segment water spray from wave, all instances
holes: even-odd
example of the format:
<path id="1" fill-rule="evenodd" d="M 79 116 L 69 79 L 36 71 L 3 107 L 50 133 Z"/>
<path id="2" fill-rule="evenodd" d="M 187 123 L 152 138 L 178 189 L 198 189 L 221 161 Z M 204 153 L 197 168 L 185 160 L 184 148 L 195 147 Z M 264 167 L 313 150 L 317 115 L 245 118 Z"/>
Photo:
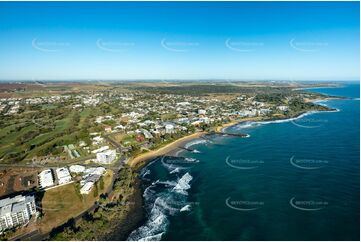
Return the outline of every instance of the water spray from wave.
<path id="1" fill-rule="evenodd" d="M 143 240 L 161 240 L 166 231 L 169 224 L 168 216 L 174 216 L 176 213 L 190 211 L 191 207 L 187 203 L 187 190 L 191 188 L 190 182 L 191 182 L 193 178 L 188 172 L 176 181 L 168 181 L 170 180 L 162 181 L 158 180 L 154 182 L 144 190 L 143 196 L 145 200 L 146 209 L 149 215 L 144 225 L 135 230 L 129 235 L 128 240 L 136 241 Z"/>

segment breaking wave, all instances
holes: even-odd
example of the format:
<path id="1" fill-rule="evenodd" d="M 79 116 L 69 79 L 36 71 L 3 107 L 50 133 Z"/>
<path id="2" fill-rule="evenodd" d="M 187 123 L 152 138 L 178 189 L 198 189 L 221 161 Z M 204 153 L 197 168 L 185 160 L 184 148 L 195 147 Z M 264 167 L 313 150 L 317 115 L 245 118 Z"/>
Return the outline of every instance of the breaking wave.
<path id="1" fill-rule="evenodd" d="M 150 170 L 148 169 L 143 169 L 140 174 L 141 177 L 143 178 L 148 175 L 150 174 Z"/>
<path id="2" fill-rule="evenodd" d="M 151 183 L 144 191 L 143 195 L 145 203 L 145 208 L 147 212 L 147 219 L 145 223 L 130 234 L 127 240 L 136 241 L 142 240 L 147 241 L 159 241 L 166 232 L 169 225 L 169 216 L 173 216 L 178 213 L 183 212 L 190 211 L 191 207 L 187 203 L 187 192 L 191 187 L 191 182 L 193 177 L 187 172 L 180 177 L 180 178 L 174 175 L 168 177 L 175 177 L 175 180 L 167 180 L 165 181 L 157 180 Z M 174 173 L 180 173 L 181 169 L 178 169 L 177 172 L 171 172 Z"/>
<path id="3" fill-rule="evenodd" d="M 180 178 L 178 182 L 174 188 L 172 189 L 175 190 L 177 192 L 181 193 L 185 195 L 188 195 L 187 190 L 190 189 L 190 182 L 193 178 L 188 172 Z"/>
<path id="4" fill-rule="evenodd" d="M 190 162 L 197 163 L 200 161 L 194 158 L 185 158 L 185 161 Z"/>
<path id="5" fill-rule="evenodd" d="M 259 126 L 259 124 L 255 122 L 243 122 L 245 123 L 241 123 L 235 126 L 236 131 L 237 130 L 251 128 L 258 126 Z"/>
<path id="6" fill-rule="evenodd" d="M 178 167 L 173 170 L 168 173 L 170 174 L 179 173 L 180 171 L 180 167 Z"/>
<path id="7" fill-rule="evenodd" d="M 296 117 L 285 119 L 276 120 L 264 121 L 260 121 L 241 123 L 233 127 L 237 130 L 239 130 L 247 128 L 252 128 L 266 124 L 279 123 L 291 122 L 305 117 L 309 115 L 317 113 L 330 112 L 337 112 L 341 111 L 338 109 L 334 109 L 336 110 L 326 111 L 310 111 L 302 114 Z"/>
<path id="8" fill-rule="evenodd" d="M 198 139 L 191 141 L 185 144 L 184 146 L 187 150 L 188 149 L 193 146 L 199 144 L 203 144 L 208 143 L 208 141 L 203 139 Z"/>
<path id="9" fill-rule="evenodd" d="M 162 166 L 168 170 L 170 175 L 171 174 L 178 173 L 182 170 L 189 168 L 189 165 L 200 162 L 198 160 L 194 158 L 182 157 L 175 157 L 169 158 L 163 157 L 161 160 L 161 162 Z M 144 178 L 144 176 L 141 177 Z"/>
<path id="10" fill-rule="evenodd" d="M 191 205 L 186 205 L 180 209 L 180 212 L 189 211 L 191 210 Z"/>

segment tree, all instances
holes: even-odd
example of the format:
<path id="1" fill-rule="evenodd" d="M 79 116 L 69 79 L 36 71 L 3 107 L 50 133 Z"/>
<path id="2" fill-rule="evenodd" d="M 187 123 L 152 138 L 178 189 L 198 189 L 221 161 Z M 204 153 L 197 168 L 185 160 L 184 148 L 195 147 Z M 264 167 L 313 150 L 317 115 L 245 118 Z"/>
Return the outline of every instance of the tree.
<path id="1" fill-rule="evenodd" d="M 104 188 L 104 182 L 103 177 L 100 177 L 99 183 L 99 187 L 102 191 Z"/>
<path id="2" fill-rule="evenodd" d="M 97 185 L 99 184 L 96 183 L 94 184 L 93 197 L 97 197 L 99 193 L 98 190 L 98 186 Z"/>

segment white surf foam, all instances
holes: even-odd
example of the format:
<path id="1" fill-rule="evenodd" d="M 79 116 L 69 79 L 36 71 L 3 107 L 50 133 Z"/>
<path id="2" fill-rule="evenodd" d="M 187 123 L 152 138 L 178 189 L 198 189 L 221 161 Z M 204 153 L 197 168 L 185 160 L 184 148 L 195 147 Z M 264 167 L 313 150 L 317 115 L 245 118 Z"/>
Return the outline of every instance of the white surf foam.
<path id="1" fill-rule="evenodd" d="M 185 191 L 191 188 L 190 183 L 190 182 L 193 178 L 188 172 L 182 176 L 178 181 L 178 182 L 174 188 L 172 189 L 175 191 L 182 194 L 186 195 L 189 194 Z"/>
<path id="2" fill-rule="evenodd" d="M 144 190 L 145 209 L 146 208 L 148 215 L 146 222 L 140 227 L 135 230 L 129 235 L 128 240 L 138 241 L 161 240 L 169 225 L 169 221 L 168 216 L 172 216 L 180 212 L 190 211 L 191 207 L 186 204 L 186 198 L 187 192 L 185 191 L 191 188 L 190 183 L 193 178 L 188 172 L 176 181 L 169 180 L 163 181 L 157 180 Z M 165 188 L 159 185 L 166 185 Z"/>
<path id="3" fill-rule="evenodd" d="M 173 170 L 168 173 L 170 174 L 179 173 L 180 172 L 180 168 L 178 167 Z"/>
<path id="4" fill-rule="evenodd" d="M 134 231 L 129 235 L 128 240 L 134 241 L 151 240 L 157 240 L 161 239 L 162 234 L 164 233 L 169 222 L 165 214 L 157 207 L 153 207 L 149 218 L 145 224 Z"/>
<path id="5" fill-rule="evenodd" d="M 148 169 L 143 169 L 140 174 L 141 177 L 143 178 L 148 175 L 149 175 L 151 171 Z"/>
<path id="6" fill-rule="evenodd" d="M 175 156 L 179 156 L 181 152 L 182 152 L 186 151 L 182 149 L 180 150 L 178 150 L 175 154 Z"/>
<path id="7" fill-rule="evenodd" d="M 188 149 L 193 146 L 199 144 L 203 144 L 207 143 L 207 140 L 201 139 L 198 139 L 191 141 L 185 144 L 184 146 L 187 150 Z"/>
<path id="8" fill-rule="evenodd" d="M 186 161 L 190 163 L 197 163 L 200 161 L 194 158 L 185 158 L 185 162 Z"/>
<path id="9" fill-rule="evenodd" d="M 180 212 L 190 211 L 191 209 L 191 205 L 186 205 L 180 209 Z"/>
<path id="10" fill-rule="evenodd" d="M 170 171 L 174 169 L 174 165 L 172 164 L 167 164 L 164 160 L 164 158 L 162 158 L 161 162 L 163 166 L 169 170 Z"/>
<path id="11" fill-rule="evenodd" d="M 236 125 L 235 128 L 235 129 L 240 130 L 238 129 L 243 129 L 252 128 L 258 125 L 256 122 L 244 122 L 246 123 L 241 123 Z"/>
<path id="12" fill-rule="evenodd" d="M 162 184 L 170 187 L 174 187 L 178 184 L 177 183 L 173 181 L 167 181 L 169 180 L 165 181 L 159 181 L 158 184 Z"/>
<path id="13" fill-rule="evenodd" d="M 161 232 L 161 233 L 154 235 L 145 237 L 140 240 L 142 241 L 160 241 L 164 233 L 165 232 Z"/>

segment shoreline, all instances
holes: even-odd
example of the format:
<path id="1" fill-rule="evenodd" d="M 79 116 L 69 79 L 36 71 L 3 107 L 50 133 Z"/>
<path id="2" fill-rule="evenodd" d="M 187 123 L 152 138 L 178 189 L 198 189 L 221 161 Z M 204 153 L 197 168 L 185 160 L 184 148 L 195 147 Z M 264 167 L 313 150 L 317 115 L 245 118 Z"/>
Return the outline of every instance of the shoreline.
<path id="1" fill-rule="evenodd" d="M 190 134 L 176 140 L 157 149 L 149 151 L 145 153 L 139 155 L 129 160 L 127 163 L 131 168 L 140 168 L 142 163 L 149 161 L 159 156 L 161 156 L 169 153 L 173 153 L 177 151 L 179 146 L 182 146 L 190 141 L 191 141 L 198 138 L 207 133 L 208 132 L 195 132 L 197 133 Z"/>
<path id="2" fill-rule="evenodd" d="M 161 147 L 154 150 L 151 150 L 145 153 L 140 154 L 131 159 L 126 163 L 132 168 L 139 168 L 143 167 L 142 162 L 146 162 L 163 155 L 168 154 L 173 154 L 180 150 L 177 146 L 183 146 L 187 143 L 191 141 L 209 133 L 206 131 L 202 131 L 187 135 Z M 243 122 L 256 122 L 273 121 L 292 120 L 303 117 L 304 115 L 321 112 L 334 112 L 339 110 L 326 106 L 332 110 L 312 110 L 299 113 L 293 116 L 287 117 L 274 117 L 270 118 L 257 116 L 255 117 L 250 117 L 232 120 L 229 122 L 219 125 L 213 129 L 217 132 L 223 132 L 226 128 L 237 125 Z M 337 99 L 341 99 L 343 98 L 327 97 L 319 99 L 309 100 L 307 101 L 313 103 L 321 101 L 325 101 Z"/>
<path id="3" fill-rule="evenodd" d="M 197 139 L 204 135 L 208 134 L 210 132 L 197 132 L 192 134 L 191 134 L 174 141 L 162 147 L 157 149 L 140 155 L 130 160 L 127 164 L 133 169 L 138 171 L 150 163 L 148 162 L 162 155 L 168 154 L 171 155 L 177 154 L 177 152 L 182 150 L 178 146 L 184 146 L 185 144 Z M 136 194 L 134 197 L 137 201 L 142 200 L 133 208 L 133 212 L 137 215 L 137 210 L 141 218 L 138 217 L 133 224 L 138 224 L 132 228 L 129 226 L 125 234 L 123 230 L 124 237 L 114 237 L 118 239 L 127 240 L 130 234 L 139 227 L 139 223 L 145 219 L 145 212 L 143 207 L 144 201 L 143 194 L 142 181 L 143 180 L 139 179 L 140 183 L 136 188 Z M 223 132 L 223 130 L 229 127 L 237 125 L 243 122 L 254 122 L 267 121 L 284 120 L 302 117 L 304 115 L 312 111 L 301 113 L 293 117 L 289 117 L 281 119 L 279 118 L 270 119 L 266 119 L 261 117 L 252 117 L 230 121 L 230 122 L 222 124 L 214 128 L 216 132 Z"/>
<path id="4" fill-rule="evenodd" d="M 131 233 L 144 221 L 145 217 L 143 194 L 142 182 L 138 175 L 138 177 L 135 182 L 132 182 L 133 192 L 129 198 L 132 205 L 126 213 L 125 217 L 122 217 L 121 221 L 118 221 L 113 232 L 101 237 L 104 238 L 114 240 L 126 240 Z M 200 131 L 186 135 L 169 143 L 157 148 L 135 156 L 131 158 L 127 161 L 127 165 L 135 172 L 139 175 L 138 171 L 150 163 L 148 162 L 158 157 L 165 155 L 177 156 L 178 152 L 184 150 L 179 147 L 184 147 L 188 143 L 210 133 L 206 131 Z M 287 116 L 282 115 L 273 117 L 248 117 L 237 119 L 233 119 L 226 123 L 213 127 L 212 130 L 219 132 L 223 132 L 224 129 L 246 122 L 260 122 L 290 120 L 299 118 L 309 113 L 334 111 L 336 110 L 308 110 L 293 115 Z M 316 100 L 308 100 L 309 102 L 330 100 L 335 98 L 329 98 L 321 99 L 323 98 Z"/>
<path id="5" fill-rule="evenodd" d="M 143 194 L 142 181 L 138 177 L 135 182 L 131 185 L 134 189 L 130 197 L 132 205 L 126 213 L 125 217 L 121 219 L 123 221 L 118 221 L 114 231 L 111 233 L 102 237 L 103 238 L 114 240 L 126 240 L 131 233 L 140 226 L 146 217 L 144 212 L 143 203 Z M 147 165 L 152 160 L 163 155 L 177 156 L 179 151 L 184 151 L 179 147 L 183 147 L 188 143 L 210 133 L 206 131 L 200 131 L 184 136 L 154 150 L 147 151 L 129 159 L 127 165 L 135 172 L 139 175 L 138 171 Z M 303 116 L 317 112 L 329 112 L 338 111 L 328 107 L 333 110 L 311 110 L 298 113 L 290 116 L 268 117 L 249 117 L 231 120 L 228 122 L 211 128 L 217 132 L 222 132 L 227 128 L 246 122 L 266 122 L 292 120 L 303 117 Z M 319 101 L 326 101 L 335 98 L 324 98 L 326 99 L 309 100 L 310 102 Z"/>
<path id="6" fill-rule="evenodd" d="M 133 168 L 140 169 L 147 165 L 150 160 L 154 159 L 159 156 L 167 154 L 176 154 L 180 150 L 177 146 L 183 146 L 187 143 L 192 141 L 200 137 L 205 134 L 207 134 L 210 132 L 198 132 L 179 139 L 168 144 L 162 147 L 157 150 L 151 151 L 141 155 L 131 160 L 130 165 Z M 240 124 L 244 122 L 265 122 L 290 121 L 307 116 L 305 115 L 321 112 L 331 112 L 338 111 L 331 108 L 332 110 L 325 111 L 323 110 L 313 110 L 302 112 L 290 117 L 278 118 L 277 117 L 273 118 L 251 117 L 242 119 L 234 120 L 215 127 L 215 132 L 224 132 L 224 129 Z M 138 186 L 137 189 L 138 199 L 142 200 L 142 205 L 144 200 L 141 186 Z M 128 237 L 138 226 L 135 226 L 134 228 L 128 231 L 127 236 L 121 239 L 127 239 Z M 133 208 L 143 211 L 143 206 L 139 206 L 138 208 Z M 137 221 L 142 221 L 145 217 L 141 217 L 143 218 Z M 139 183 L 142 183 L 141 178 Z M 145 215 L 143 212 L 141 216 Z"/>

